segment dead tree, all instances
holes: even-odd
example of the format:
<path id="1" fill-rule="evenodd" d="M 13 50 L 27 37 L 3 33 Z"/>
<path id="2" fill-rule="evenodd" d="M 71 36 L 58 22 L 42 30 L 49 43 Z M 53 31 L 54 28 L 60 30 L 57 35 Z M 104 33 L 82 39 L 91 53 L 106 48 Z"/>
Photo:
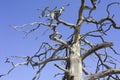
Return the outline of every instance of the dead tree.
<path id="1" fill-rule="evenodd" d="M 52 9 L 52 10 L 48 7 L 42 10 L 40 19 L 41 18 L 45 17 L 48 21 L 47 23 L 41 22 L 34 22 L 29 24 L 25 24 L 21 26 L 14 26 L 13 28 L 17 30 L 25 32 L 26 34 L 27 35 L 37 30 L 42 26 L 48 27 L 52 32 L 49 36 L 50 40 L 55 41 L 55 42 L 54 46 L 47 42 L 43 42 L 38 51 L 32 56 L 27 56 L 23 57 L 15 56 L 14 57 L 20 58 L 24 58 L 25 62 L 14 64 L 14 62 L 10 61 L 8 57 L 6 60 L 6 63 L 10 63 L 14 66 L 7 73 L 0 75 L 0 77 L 4 76 L 8 74 L 14 69 L 18 66 L 23 65 L 28 65 L 30 64 L 33 68 L 38 67 L 38 70 L 32 80 L 34 80 L 38 78 L 41 71 L 45 67 L 47 63 L 54 61 L 65 61 L 65 66 L 60 66 L 62 65 L 55 64 L 56 67 L 60 69 L 64 72 L 62 79 L 63 80 L 98 80 L 102 79 L 107 80 L 120 80 L 120 76 L 117 74 L 120 74 L 120 68 L 115 67 L 119 61 L 108 53 L 109 51 L 107 50 L 109 50 L 119 57 L 120 54 L 111 46 L 113 46 L 113 42 L 107 42 L 104 38 L 104 36 L 106 36 L 108 31 L 110 31 L 110 29 L 120 29 L 120 26 L 117 26 L 117 24 L 113 17 L 115 16 L 111 15 L 110 9 L 113 5 L 118 6 L 120 2 L 112 2 L 107 4 L 109 5 L 106 5 L 106 10 L 107 16 L 103 17 L 100 18 L 102 19 L 96 20 L 92 14 L 93 12 L 97 10 L 97 8 L 102 1 L 103 0 L 80 0 L 80 6 L 78 12 L 78 19 L 77 19 L 75 24 L 70 23 L 61 19 L 61 16 L 65 9 L 65 7 L 69 7 L 71 5 L 64 5 L 60 8 L 56 8 Z M 63 40 L 64 34 L 60 33 L 56 28 L 60 28 L 61 24 L 68 28 L 73 30 L 69 36 L 69 40 Z M 91 56 L 91 55 L 95 57 L 94 65 L 95 64 L 93 68 L 94 72 L 90 72 L 88 67 L 85 65 L 90 65 L 89 61 L 85 60 Z M 94 30 L 91 30 L 83 34 L 80 32 L 84 26 L 82 25 L 86 23 L 86 26 L 90 24 L 95 25 L 92 27 L 95 27 Z M 30 26 L 36 25 L 37 24 L 38 26 L 33 28 L 33 29 L 26 31 L 24 29 L 25 27 Z M 94 42 L 96 41 L 89 41 L 89 38 L 93 38 L 100 41 L 96 45 Z M 89 5 L 88 5 L 84 2 L 89 1 Z M 66 53 L 60 53 L 60 51 L 64 51 Z M 87 15 L 86 16 L 85 11 L 87 11 Z M 37 58 L 38 60 L 35 59 Z"/>

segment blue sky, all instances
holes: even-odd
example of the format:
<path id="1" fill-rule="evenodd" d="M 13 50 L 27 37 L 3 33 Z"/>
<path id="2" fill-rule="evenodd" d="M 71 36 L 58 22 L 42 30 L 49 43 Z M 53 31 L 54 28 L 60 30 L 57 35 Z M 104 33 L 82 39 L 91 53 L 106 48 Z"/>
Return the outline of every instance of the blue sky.
<path id="1" fill-rule="evenodd" d="M 33 33 L 33 34 L 27 36 L 29 37 L 25 38 L 24 39 L 24 34 L 21 32 L 19 32 L 11 28 L 10 25 L 20 25 L 33 22 L 35 21 L 39 21 L 39 20 L 38 16 L 40 15 L 40 11 L 36 10 L 39 8 L 43 8 L 47 6 L 50 6 L 51 9 L 53 9 L 55 5 L 56 6 L 60 7 L 63 3 L 64 4 L 70 3 L 71 5 L 65 9 L 64 16 L 65 16 L 64 20 L 66 20 L 69 22 L 75 23 L 76 22 L 75 19 L 77 19 L 77 11 L 79 7 L 79 0 L 0 0 L 0 63 L 0 74 L 6 72 L 11 66 L 7 64 L 4 64 L 5 57 L 9 57 L 13 55 L 23 56 L 26 55 L 33 55 L 40 45 L 42 41 L 47 41 L 47 38 L 43 35 L 41 35 L 42 31 L 38 34 Z M 2 78 L 0 78 L 0 80 L 31 80 L 31 79 L 33 76 L 35 71 L 31 68 L 27 67 L 20 67 L 16 69 L 12 72 L 12 73 Z M 43 71 L 44 74 L 41 75 L 42 80 L 59 80 L 58 78 L 54 79 L 50 79 L 53 78 L 55 72 L 60 71 L 56 68 L 51 68 L 55 66 L 49 64 L 48 65 Z M 119 52 L 120 46 L 120 36 L 119 38 L 120 31 L 118 30 L 112 30 L 108 32 L 108 36 L 106 39 L 110 41 L 114 41 L 115 42 L 115 46 L 114 46 Z M 118 0 L 110 0 L 107 2 L 103 3 L 102 9 L 99 7 L 98 11 L 94 16 L 99 19 L 100 17 L 105 15 L 106 13 L 103 12 L 106 3 L 107 3 L 110 1 L 120 1 Z M 111 8 L 112 12 L 112 14 L 115 13 L 119 17 L 114 17 L 117 19 L 115 19 L 120 26 L 120 10 L 119 12 L 120 6 L 118 7 Z M 62 28 L 59 29 L 63 31 L 66 35 L 71 33 L 68 31 Z M 38 37 L 38 40 L 35 40 L 36 37 Z M 81 31 L 84 33 L 86 30 Z M 50 76 L 52 77 L 49 77 Z"/>

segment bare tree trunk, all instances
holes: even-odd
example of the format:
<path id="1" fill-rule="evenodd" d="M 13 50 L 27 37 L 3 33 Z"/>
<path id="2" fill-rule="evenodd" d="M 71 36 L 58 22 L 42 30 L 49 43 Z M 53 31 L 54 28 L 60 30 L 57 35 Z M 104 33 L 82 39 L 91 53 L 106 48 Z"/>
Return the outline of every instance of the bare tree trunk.
<path id="1" fill-rule="evenodd" d="M 78 55 L 79 49 L 78 50 L 79 46 L 78 48 L 79 45 L 78 44 L 74 44 L 74 46 L 77 46 L 72 48 L 75 49 L 75 52 L 71 53 L 70 58 L 70 74 L 72 79 L 69 80 L 82 80 L 82 63 L 80 57 L 80 55 Z"/>
<path id="2" fill-rule="evenodd" d="M 73 36 L 73 43 L 71 47 L 72 51 L 71 49 L 70 56 L 70 70 L 69 68 L 70 75 L 70 79 L 68 80 L 82 80 L 82 62 L 80 56 L 80 40 L 79 42 L 80 38 L 80 34 L 79 36 L 80 32 L 79 34 L 79 29 L 75 29 L 75 34 Z M 78 28 L 79 28 L 79 27 L 78 26 Z"/>

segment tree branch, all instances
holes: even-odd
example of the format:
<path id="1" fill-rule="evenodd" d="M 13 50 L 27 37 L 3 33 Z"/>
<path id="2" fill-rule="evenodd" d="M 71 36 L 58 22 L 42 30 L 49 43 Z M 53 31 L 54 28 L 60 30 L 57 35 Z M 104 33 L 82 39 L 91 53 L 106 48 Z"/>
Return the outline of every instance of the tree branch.
<path id="1" fill-rule="evenodd" d="M 43 64 L 38 70 L 35 75 L 32 79 L 33 80 L 38 80 L 39 79 L 41 70 L 47 65 L 45 64 Z"/>
<path id="2" fill-rule="evenodd" d="M 75 28 L 76 25 L 74 24 L 69 23 L 59 19 L 57 20 L 59 24 L 60 23 L 61 23 L 65 25 L 66 26 L 70 27 L 71 28 Z"/>
<path id="3" fill-rule="evenodd" d="M 49 58 L 35 63 L 34 62 L 33 66 L 37 66 L 43 64 L 53 61 L 60 60 L 67 60 L 69 58 L 67 57 L 52 57 L 54 58 Z"/>
<path id="4" fill-rule="evenodd" d="M 103 42 L 105 43 L 98 44 L 96 45 L 92 48 L 86 52 L 82 55 L 82 60 L 83 60 L 88 56 L 92 54 L 94 52 L 100 49 L 108 47 L 113 46 L 113 43 L 107 42 Z"/>
<path id="5" fill-rule="evenodd" d="M 68 47 L 69 46 L 66 41 L 63 40 L 54 36 L 58 35 L 56 33 L 52 33 L 54 34 L 50 35 L 50 39 L 51 39 L 62 44 L 63 44 L 63 45 Z"/>
<path id="6" fill-rule="evenodd" d="M 96 9 L 96 0 L 90 0 L 93 7 L 85 6 L 84 5 L 84 9 L 87 9 L 91 11 Z"/>
<path id="7" fill-rule="evenodd" d="M 13 67 L 6 73 L 5 74 L 1 74 L 0 77 L 6 76 L 7 75 L 11 72 L 17 67 L 23 65 L 27 65 L 28 62 L 26 61 L 27 62 L 23 62 L 15 64 L 13 62 L 9 62 L 11 63 Z"/>
<path id="8" fill-rule="evenodd" d="M 88 80 L 93 80 L 97 79 L 110 75 L 116 74 L 120 74 L 120 68 L 116 69 L 108 69 L 104 71 L 99 72 L 91 75 L 83 79 Z"/>
<path id="9" fill-rule="evenodd" d="M 70 72 L 66 69 L 56 64 L 55 65 L 55 66 L 65 72 L 69 73 Z"/>
<path id="10" fill-rule="evenodd" d="M 78 16 L 77 24 L 78 26 L 77 27 L 81 25 L 83 18 L 83 13 L 85 0 L 81 0 L 81 5 L 79 9 Z"/>
<path id="11" fill-rule="evenodd" d="M 111 22 L 111 26 L 113 26 L 113 28 L 118 29 L 120 29 L 120 26 L 117 26 L 116 23 L 112 18 L 106 17 L 107 18 L 102 18 L 102 19 L 98 21 L 93 19 L 92 20 L 90 19 L 85 19 L 83 20 L 89 23 L 92 23 L 97 25 L 100 24 L 100 25 L 106 21 L 110 21 Z"/>

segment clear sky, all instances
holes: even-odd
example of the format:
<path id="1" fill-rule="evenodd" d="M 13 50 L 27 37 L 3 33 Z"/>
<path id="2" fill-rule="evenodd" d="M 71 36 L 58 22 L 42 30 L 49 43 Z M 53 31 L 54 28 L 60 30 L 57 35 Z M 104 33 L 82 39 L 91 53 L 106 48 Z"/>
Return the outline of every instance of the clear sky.
<path id="1" fill-rule="evenodd" d="M 40 15 L 40 11 L 36 10 L 39 8 L 45 8 L 46 6 L 50 6 L 51 10 L 52 9 L 56 6 L 60 7 L 63 4 L 71 3 L 69 7 L 66 7 L 64 14 L 65 16 L 64 20 L 66 20 L 69 22 L 75 23 L 76 22 L 75 19 L 77 19 L 77 11 L 79 7 L 80 1 L 78 0 L 0 0 L 0 74 L 6 72 L 11 66 L 7 64 L 4 64 L 5 57 L 15 56 L 16 55 L 20 56 L 29 55 L 33 55 L 43 41 L 47 41 L 47 37 L 46 39 L 45 36 L 40 34 L 34 34 L 34 33 L 30 35 L 26 38 L 24 38 L 24 34 L 21 32 L 19 32 L 11 28 L 10 25 L 20 25 L 33 22 L 35 21 L 39 21 L 39 20 L 38 16 Z M 2 78 L 0 78 L 0 80 L 31 80 L 35 73 L 34 73 L 35 71 L 30 67 L 20 67 L 16 69 L 8 75 Z M 40 80 L 59 80 L 58 78 L 54 79 L 54 74 L 51 74 L 57 72 L 58 70 L 57 68 L 53 69 L 53 64 L 52 66 L 48 66 L 51 64 L 47 64 L 49 65 L 43 70 L 44 75 L 43 73 L 42 76 Z M 120 30 L 112 30 L 108 32 L 108 35 L 107 40 L 116 42 L 114 47 L 119 51 L 120 47 L 120 40 L 119 33 L 120 35 Z M 102 15 L 103 16 L 107 14 L 103 12 L 105 5 L 106 4 L 110 1 L 120 1 L 118 0 L 106 0 L 106 2 L 103 2 L 101 8 L 102 6 L 102 9 L 99 7 L 97 14 L 93 15 L 99 19 Z M 112 14 L 116 13 L 115 20 L 116 20 L 118 25 L 120 25 L 120 10 L 119 12 L 120 7 L 120 6 L 118 7 L 111 8 L 112 12 Z M 64 30 L 63 31 L 64 33 L 69 34 L 70 34 L 70 31 Z M 34 39 L 38 36 L 38 40 Z M 85 31 L 87 30 L 83 30 L 83 34 Z M 42 33 L 41 31 L 40 33 Z M 116 17 L 117 16 L 119 17 Z M 62 31 L 62 28 L 61 29 Z"/>

